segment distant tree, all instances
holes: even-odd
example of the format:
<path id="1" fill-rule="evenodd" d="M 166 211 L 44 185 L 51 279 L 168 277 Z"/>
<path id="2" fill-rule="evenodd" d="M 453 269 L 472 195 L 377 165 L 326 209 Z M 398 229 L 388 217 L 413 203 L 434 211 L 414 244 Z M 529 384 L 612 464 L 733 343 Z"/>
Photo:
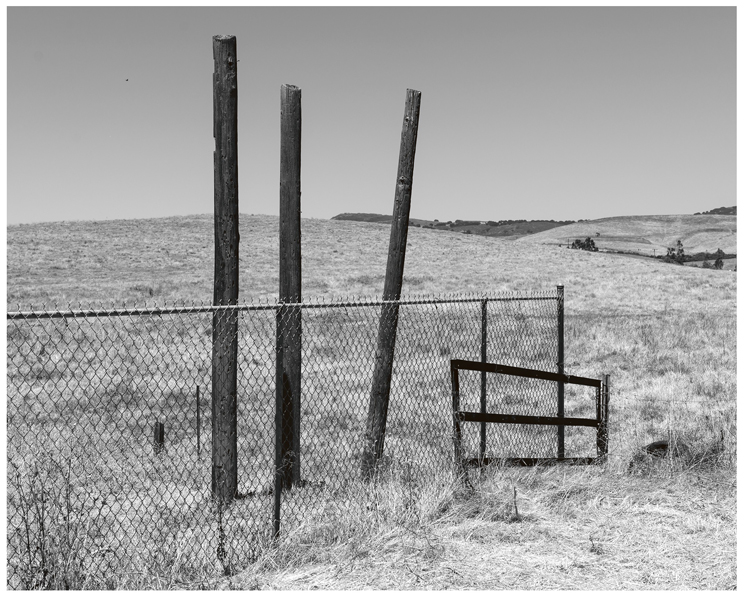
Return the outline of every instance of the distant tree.
<path id="1" fill-rule="evenodd" d="M 676 249 L 677 247 L 676 254 L 676 260 L 679 264 L 683 264 L 685 260 L 685 256 L 683 246 L 680 239 L 679 241 L 678 239 Z"/>
<path id="2" fill-rule="evenodd" d="M 713 266 L 709 261 L 705 260 L 704 260 L 702 264 L 702 268 L 707 269 L 712 269 L 713 267 Z"/>
<path id="3" fill-rule="evenodd" d="M 715 269 L 722 270 L 723 268 L 723 258 L 725 253 L 719 248 L 718 247 L 716 254 L 716 260 L 714 266 Z"/>
<path id="4" fill-rule="evenodd" d="M 674 262 L 679 264 L 683 264 L 685 260 L 685 256 L 683 246 L 681 240 L 677 240 L 676 247 L 668 247 L 666 257 L 663 259 L 667 262 Z"/>

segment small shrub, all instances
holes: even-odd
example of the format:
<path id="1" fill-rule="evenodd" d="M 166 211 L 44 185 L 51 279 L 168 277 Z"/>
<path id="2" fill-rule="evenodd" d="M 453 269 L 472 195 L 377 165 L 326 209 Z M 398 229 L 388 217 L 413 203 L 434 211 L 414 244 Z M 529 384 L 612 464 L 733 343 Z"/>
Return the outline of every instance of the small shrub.
<path id="1" fill-rule="evenodd" d="M 18 561 L 12 569 L 23 589 L 81 589 L 86 587 L 93 574 L 92 558 L 96 554 L 93 530 L 103 504 L 95 497 L 91 506 L 74 496 L 71 460 L 68 458 L 65 465 L 51 461 L 45 467 L 38 464 L 30 465 L 27 471 L 11 463 L 14 473 L 10 479 L 11 489 L 10 500 L 21 520 L 10 526 L 8 532 L 9 544 L 16 545 Z M 99 552 L 108 551 L 103 547 Z"/>

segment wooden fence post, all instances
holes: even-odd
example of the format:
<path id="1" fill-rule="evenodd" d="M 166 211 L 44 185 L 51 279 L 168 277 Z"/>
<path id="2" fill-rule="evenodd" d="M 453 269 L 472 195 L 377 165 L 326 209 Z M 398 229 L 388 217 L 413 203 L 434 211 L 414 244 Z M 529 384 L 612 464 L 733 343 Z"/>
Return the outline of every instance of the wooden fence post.
<path id="1" fill-rule="evenodd" d="M 164 427 L 164 423 L 157 420 L 154 425 L 154 453 L 158 454 L 164 449 L 165 437 Z"/>
<path id="2" fill-rule="evenodd" d="M 399 300 L 401 292 L 405 259 L 415 155 L 419 117 L 421 92 L 407 89 L 395 197 L 383 297 L 386 302 Z M 362 458 L 362 476 L 366 481 L 373 475 L 383 451 L 398 319 L 399 304 L 382 305 L 379 326 L 377 348 Z"/>
<path id="3" fill-rule="evenodd" d="M 215 150 L 214 155 L 214 225 L 215 233 L 214 306 L 235 306 L 238 300 L 239 234 L 237 130 L 237 61 L 235 36 L 219 36 L 213 36 L 214 76 L 213 93 Z M 237 330 L 238 312 L 234 307 L 213 312 L 212 346 L 212 494 L 223 502 L 230 502 L 236 495 L 238 487 L 237 482 Z"/>
<path id="4" fill-rule="evenodd" d="M 282 85 L 281 91 L 280 209 L 279 214 L 279 302 L 284 303 L 301 303 L 301 89 L 291 85 Z M 280 412 L 280 428 L 276 432 L 276 472 L 284 489 L 301 482 L 300 455 L 301 378 L 301 312 L 299 308 L 282 306 L 277 313 L 277 357 L 280 367 L 277 371 L 276 386 L 276 410 Z"/>

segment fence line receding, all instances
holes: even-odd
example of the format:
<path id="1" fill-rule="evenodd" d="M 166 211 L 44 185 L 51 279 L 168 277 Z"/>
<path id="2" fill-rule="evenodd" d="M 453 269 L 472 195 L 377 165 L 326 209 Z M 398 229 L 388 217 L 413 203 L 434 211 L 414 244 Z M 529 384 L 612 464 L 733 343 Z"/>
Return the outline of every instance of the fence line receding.
<path id="1" fill-rule="evenodd" d="M 396 307 L 399 313 L 383 459 L 384 465 L 407 462 L 413 475 L 424 480 L 449 477 L 454 471 L 452 430 L 450 360 L 455 357 L 558 372 L 558 289 L 546 292 L 466 297 L 220 306 L 93 310 L 19 311 L 7 314 L 8 586 L 12 588 L 61 586 L 44 578 L 55 576 L 48 563 L 52 555 L 78 560 L 89 579 L 78 586 L 104 587 L 111 573 L 146 570 L 165 553 L 178 551 L 199 565 L 215 558 L 238 567 L 252 560 L 261 540 L 272 535 L 275 443 L 276 334 L 287 323 L 302 321 L 301 483 L 283 494 L 282 521 L 284 528 L 313 517 L 328 497 L 359 479 L 380 314 Z M 200 448 L 211 448 L 212 330 L 225 319 L 236 320 L 237 368 L 237 500 L 229 505 L 214 504 L 211 493 L 212 457 Z M 546 437 L 520 427 L 504 440 L 491 428 L 475 454 L 526 451 L 555 456 L 558 434 L 549 427 Z M 483 383 L 477 374 L 462 379 L 463 397 L 490 398 L 519 402 L 521 388 L 497 388 L 493 377 Z M 542 397 L 548 416 L 557 416 L 557 384 L 550 381 Z M 565 451 L 588 451 L 588 440 L 566 432 Z M 565 394 L 565 411 L 588 400 Z"/>

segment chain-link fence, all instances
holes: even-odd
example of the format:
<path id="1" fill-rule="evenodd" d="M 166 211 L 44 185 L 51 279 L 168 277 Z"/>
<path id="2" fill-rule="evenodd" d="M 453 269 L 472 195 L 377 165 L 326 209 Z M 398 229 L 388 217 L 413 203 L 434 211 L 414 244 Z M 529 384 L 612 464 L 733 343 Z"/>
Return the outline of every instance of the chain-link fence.
<path id="1" fill-rule="evenodd" d="M 212 500 L 212 379 L 214 307 L 9 312 L 7 346 L 8 514 L 8 588 L 146 586 L 150 577 L 168 577 L 174 565 L 191 565 L 194 579 L 247 565 L 272 537 L 275 452 L 277 334 L 295 310 L 301 313 L 300 484 L 283 493 L 281 521 L 286 528 L 311 517 L 322 501 L 359 478 L 381 313 L 397 305 L 399 313 L 382 466 L 405 462 L 414 478 L 449 478 L 453 469 L 450 359 L 456 358 L 557 371 L 562 289 L 542 293 L 404 300 L 396 302 L 364 301 L 286 305 L 240 305 L 229 312 L 237 318 L 237 499 L 226 506 Z M 487 378 L 487 396 L 513 412 L 556 415 L 558 384 Z M 485 444 L 490 455 L 552 456 L 557 452 L 557 428 L 491 427 Z M 482 383 L 478 373 L 461 383 L 464 410 L 479 410 Z M 463 433 L 466 446 L 478 444 L 477 430 Z"/>

